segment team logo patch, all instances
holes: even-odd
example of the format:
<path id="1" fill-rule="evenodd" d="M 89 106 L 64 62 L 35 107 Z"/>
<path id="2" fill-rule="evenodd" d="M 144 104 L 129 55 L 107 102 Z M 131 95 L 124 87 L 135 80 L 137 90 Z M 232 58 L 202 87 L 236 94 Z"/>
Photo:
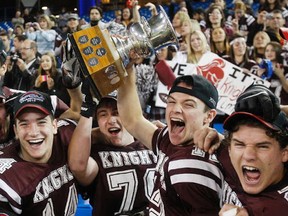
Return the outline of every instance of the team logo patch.
<path id="1" fill-rule="evenodd" d="M 13 163 L 17 161 L 12 158 L 2 158 L 4 159 L 0 159 L 0 173 L 2 174 L 7 170 L 11 168 Z"/>

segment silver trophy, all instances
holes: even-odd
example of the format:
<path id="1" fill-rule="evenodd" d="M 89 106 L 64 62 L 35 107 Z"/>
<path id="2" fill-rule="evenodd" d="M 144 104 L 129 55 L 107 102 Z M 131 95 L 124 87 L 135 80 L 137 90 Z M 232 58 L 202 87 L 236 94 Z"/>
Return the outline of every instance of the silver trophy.
<path id="1" fill-rule="evenodd" d="M 129 62 L 129 53 L 132 48 L 139 56 L 147 58 L 151 56 L 157 50 L 162 48 L 173 44 L 178 46 L 178 42 L 176 34 L 173 27 L 162 6 L 159 6 L 160 10 L 159 14 L 153 17 L 147 21 L 143 16 L 140 22 L 135 22 L 128 26 L 127 31 L 127 37 L 119 37 L 116 35 L 111 34 L 111 37 L 121 58 L 125 67 Z"/>
<path id="2" fill-rule="evenodd" d="M 98 99 L 108 94 L 116 89 L 121 85 L 126 74 L 125 66 L 130 62 L 130 51 L 132 50 L 137 53 L 140 57 L 148 58 L 157 50 L 172 44 L 178 45 L 176 34 L 163 8 L 160 5 L 160 11 L 158 15 L 154 16 L 147 21 L 143 16 L 140 22 L 135 22 L 129 25 L 127 29 L 122 25 L 114 22 L 107 23 L 105 30 L 100 28 L 99 26 L 95 26 L 75 32 L 68 36 L 77 58 L 80 64 L 81 70 L 85 78 L 87 78 L 93 91 Z"/>

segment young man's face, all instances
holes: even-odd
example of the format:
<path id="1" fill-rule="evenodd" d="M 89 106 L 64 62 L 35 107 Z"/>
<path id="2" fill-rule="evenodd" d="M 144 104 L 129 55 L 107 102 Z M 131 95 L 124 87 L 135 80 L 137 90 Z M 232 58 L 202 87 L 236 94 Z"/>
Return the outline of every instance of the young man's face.
<path id="1" fill-rule="evenodd" d="M 96 112 L 97 117 L 98 125 L 101 132 L 110 140 L 113 145 L 120 146 L 125 145 L 124 140 L 125 135 L 128 134 L 128 133 L 122 125 L 122 123 L 119 116 L 117 108 L 117 102 L 111 100 L 109 103 L 105 104 L 97 109 L 97 114 Z"/>
<path id="2" fill-rule="evenodd" d="M 102 18 L 100 12 L 96 9 L 92 9 L 90 12 L 90 20 L 93 21 L 97 21 L 101 19 Z"/>
<path id="3" fill-rule="evenodd" d="M 6 50 L 10 45 L 10 38 L 9 40 L 8 36 L 0 36 L 0 38 L 1 38 L 5 48 Z"/>
<path id="4" fill-rule="evenodd" d="M 239 130 L 233 133 L 229 150 L 229 154 L 233 165 L 235 169 L 240 180 L 242 186 L 245 192 L 251 194 L 258 194 L 269 186 L 275 184 L 281 180 L 284 174 L 284 164 L 282 164 L 288 160 L 288 149 L 281 149 L 279 143 L 273 138 L 267 136 L 265 130 L 261 128 L 256 128 L 251 126 L 241 125 Z"/>
<path id="5" fill-rule="evenodd" d="M 205 104 L 199 99 L 193 96 L 184 93 L 178 92 L 174 92 L 169 95 L 167 103 L 166 112 L 166 118 L 167 124 L 169 131 L 169 137 L 172 144 L 177 145 L 188 144 L 192 144 L 193 134 L 196 130 L 201 128 L 205 124 L 209 124 L 213 120 L 214 116 L 211 112 L 214 111 L 209 111 L 205 112 Z M 182 83 L 177 86 L 188 88 L 192 88 Z"/>
<path id="6" fill-rule="evenodd" d="M 33 108 L 25 108 L 17 117 L 15 120 L 14 130 L 17 138 L 19 139 L 21 146 L 21 151 L 20 155 L 24 160 L 33 162 L 38 163 L 46 163 L 49 159 L 52 153 L 53 141 L 54 134 L 58 133 L 57 132 L 57 123 L 55 119 L 54 120 L 49 116 L 45 114 L 37 109 Z"/>

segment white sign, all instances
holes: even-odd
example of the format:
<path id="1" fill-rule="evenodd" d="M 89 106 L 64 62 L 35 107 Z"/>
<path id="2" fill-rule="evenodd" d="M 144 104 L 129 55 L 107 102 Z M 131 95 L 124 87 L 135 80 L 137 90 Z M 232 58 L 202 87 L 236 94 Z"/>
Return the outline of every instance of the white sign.
<path id="1" fill-rule="evenodd" d="M 268 87 L 270 86 L 270 83 L 253 74 L 244 73 L 241 68 L 225 60 L 212 52 L 208 52 L 202 56 L 197 66 L 192 64 L 178 64 L 174 62 L 168 62 L 173 71 L 176 76 L 197 74 L 201 74 L 213 83 L 216 87 L 218 91 L 219 95 L 219 100 L 217 105 L 217 109 L 229 115 L 234 111 L 234 106 L 239 95 L 249 86 L 253 83 L 263 84 Z M 163 100 L 164 96 L 165 96 L 169 93 L 169 89 L 161 83 L 159 82 L 156 99 L 156 106 L 163 107 L 167 107 Z"/>
<path id="2" fill-rule="evenodd" d="M 196 66 L 193 64 L 182 63 L 178 63 L 173 61 L 166 61 L 167 63 L 171 68 L 176 77 L 186 75 L 191 75 L 196 73 L 196 69 L 195 71 Z M 166 99 L 170 89 L 168 89 L 168 86 L 166 86 L 161 82 L 159 80 L 158 84 L 156 96 L 155 106 L 165 108 L 166 106 L 166 104 L 165 99 Z"/>

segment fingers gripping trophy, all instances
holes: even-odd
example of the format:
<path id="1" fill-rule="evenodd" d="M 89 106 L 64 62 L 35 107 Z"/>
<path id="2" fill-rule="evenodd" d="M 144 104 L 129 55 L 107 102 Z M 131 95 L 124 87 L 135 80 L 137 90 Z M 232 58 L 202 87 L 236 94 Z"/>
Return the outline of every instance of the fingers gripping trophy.
<path id="1" fill-rule="evenodd" d="M 113 91 L 119 87 L 123 81 L 123 78 L 127 75 L 124 68 L 130 62 L 129 53 L 132 51 L 140 57 L 149 58 L 157 50 L 172 44 L 178 45 L 177 37 L 173 28 L 163 8 L 160 5 L 160 12 L 147 21 L 144 17 L 141 17 L 141 21 L 130 24 L 127 29 L 118 27 L 116 23 L 109 25 L 115 25 L 110 31 L 106 30 L 101 30 L 97 25 L 74 33 L 68 36 L 81 68 L 84 77 L 88 79 L 92 90 L 97 98 L 99 99 Z"/>

